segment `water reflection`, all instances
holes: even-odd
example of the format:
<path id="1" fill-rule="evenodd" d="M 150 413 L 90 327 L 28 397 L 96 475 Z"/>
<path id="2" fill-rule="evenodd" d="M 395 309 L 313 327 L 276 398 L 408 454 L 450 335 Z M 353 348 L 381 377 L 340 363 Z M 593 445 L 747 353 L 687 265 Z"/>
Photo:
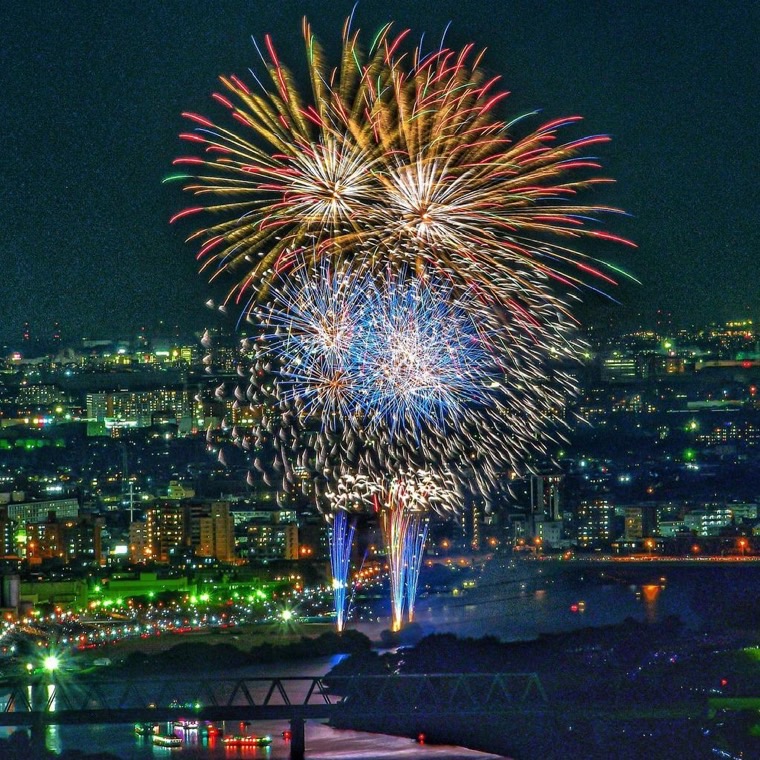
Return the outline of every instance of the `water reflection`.
<path id="1" fill-rule="evenodd" d="M 658 619 L 658 598 L 662 590 L 660 586 L 656 584 L 646 584 L 641 587 L 641 596 L 643 603 L 645 614 L 645 618 L 648 623 L 655 623 Z"/>
<path id="2" fill-rule="evenodd" d="M 62 751 L 62 747 L 59 726 L 55 725 L 48 725 L 45 729 L 45 747 L 59 755 Z M 47 702 L 51 710 L 57 710 L 56 687 L 52 684 L 48 684 L 46 688 L 47 696 Z"/>

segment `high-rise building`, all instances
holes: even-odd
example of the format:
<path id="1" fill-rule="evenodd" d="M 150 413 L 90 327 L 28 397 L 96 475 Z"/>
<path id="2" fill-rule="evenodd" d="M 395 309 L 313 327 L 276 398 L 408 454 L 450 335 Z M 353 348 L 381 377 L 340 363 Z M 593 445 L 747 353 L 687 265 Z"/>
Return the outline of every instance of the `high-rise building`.
<path id="1" fill-rule="evenodd" d="M 147 541 L 153 561 L 160 562 L 168 562 L 171 554 L 188 546 L 188 539 L 187 510 L 182 504 L 159 503 L 146 509 L 146 519 Z"/>
<path id="2" fill-rule="evenodd" d="M 615 510 L 614 506 L 605 499 L 581 500 L 577 510 L 577 537 L 578 545 L 585 548 L 594 547 L 609 544 L 613 538 Z"/>
<path id="3" fill-rule="evenodd" d="M 561 516 L 561 508 L 560 494 L 563 476 L 560 472 L 550 474 L 537 474 L 531 475 L 530 483 L 531 491 L 531 512 L 538 519 L 559 520 Z"/>
<path id="4" fill-rule="evenodd" d="M 147 522 L 141 521 L 134 521 L 130 523 L 129 532 L 129 558 L 131 563 L 145 563 L 151 561 L 153 552 L 149 539 Z"/>
<path id="5" fill-rule="evenodd" d="M 235 556 L 234 523 L 230 511 L 229 503 L 217 502 L 210 505 L 208 515 L 200 518 L 200 535 L 197 547 L 197 555 L 205 557 L 212 557 L 221 562 L 234 562 Z"/>

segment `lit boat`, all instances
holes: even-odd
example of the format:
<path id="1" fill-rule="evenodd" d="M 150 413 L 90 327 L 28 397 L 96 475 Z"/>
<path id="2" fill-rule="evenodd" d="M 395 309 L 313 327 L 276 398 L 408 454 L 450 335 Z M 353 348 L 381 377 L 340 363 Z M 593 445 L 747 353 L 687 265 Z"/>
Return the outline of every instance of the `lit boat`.
<path id="1" fill-rule="evenodd" d="M 134 728 L 135 734 L 143 736 L 151 735 L 157 733 L 159 728 L 159 724 L 155 723 L 135 723 Z"/>
<path id="2" fill-rule="evenodd" d="M 158 734 L 154 734 L 152 737 L 152 743 L 155 745 L 165 747 L 180 747 L 183 743 L 182 739 L 174 735 Z"/>
<path id="3" fill-rule="evenodd" d="M 191 730 L 198 729 L 199 725 L 198 721 L 196 720 L 179 719 L 173 723 L 175 728 L 179 728 L 185 730 Z"/>
<path id="4" fill-rule="evenodd" d="M 229 746 L 267 746 L 273 742 L 270 736 L 236 735 L 238 736 L 228 736 L 222 738 L 222 744 Z"/>

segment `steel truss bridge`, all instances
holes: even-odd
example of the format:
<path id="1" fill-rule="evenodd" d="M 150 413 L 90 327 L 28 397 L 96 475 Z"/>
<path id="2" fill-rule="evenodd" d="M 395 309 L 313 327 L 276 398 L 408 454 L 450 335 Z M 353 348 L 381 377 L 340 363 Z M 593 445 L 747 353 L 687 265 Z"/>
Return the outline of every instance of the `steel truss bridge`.
<path id="1" fill-rule="evenodd" d="M 495 715 L 516 710 L 523 712 L 546 709 L 548 699 L 536 673 L 500 673 L 495 674 L 444 674 L 326 677 L 216 678 L 212 677 L 135 679 L 129 678 L 79 677 L 66 674 L 0 681 L 0 726 L 30 726 L 33 746 L 44 749 L 45 726 L 69 724 L 121 724 L 147 722 L 161 723 L 190 717 L 204 721 L 238 721 L 281 720 L 291 725 L 291 760 L 303 760 L 305 749 L 304 721 L 310 719 L 325 720 L 354 713 L 366 716 L 397 716 Z"/>

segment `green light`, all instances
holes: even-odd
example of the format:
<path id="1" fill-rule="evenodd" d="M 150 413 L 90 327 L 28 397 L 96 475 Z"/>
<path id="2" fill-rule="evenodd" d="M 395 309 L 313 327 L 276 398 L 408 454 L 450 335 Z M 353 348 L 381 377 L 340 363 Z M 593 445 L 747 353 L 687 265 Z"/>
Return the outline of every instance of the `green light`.
<path id="1" fill-rule="evenodd" d="M 191 604 L 197 604 L 198 600 L 198 599 L 196 595 L 192 595 L 189 600 Z"/>
<path id="2" fill-rule="evenodd" d="M 59 667 L 59 659 L 54 655 L 49 655 L 44 658 L 43 662 L 43 666 L 46 671 L 51 672 L 56 671 Z"/>
<path id="3" fill-rule="evenodd" d="M 286 622 L 290 621 L 293 617 L 293 612 L 287 609 L 282 611 L 281 615 L 282 621 Z"/>
<path id="4" fill-rule="evenodd" d="M 209 594 L 207 593 L 203 593 L 202 595 L 201 593 L 200 600 L 203 602 L 208 602 L 210 598 Z"/>
<path id="5" fill-rule="evenodd" d="M 696 452 L 692 449 L 685 449 L 683 453 L 683 457 L 685 461 L 693 461 L 696 457 Z"/>

